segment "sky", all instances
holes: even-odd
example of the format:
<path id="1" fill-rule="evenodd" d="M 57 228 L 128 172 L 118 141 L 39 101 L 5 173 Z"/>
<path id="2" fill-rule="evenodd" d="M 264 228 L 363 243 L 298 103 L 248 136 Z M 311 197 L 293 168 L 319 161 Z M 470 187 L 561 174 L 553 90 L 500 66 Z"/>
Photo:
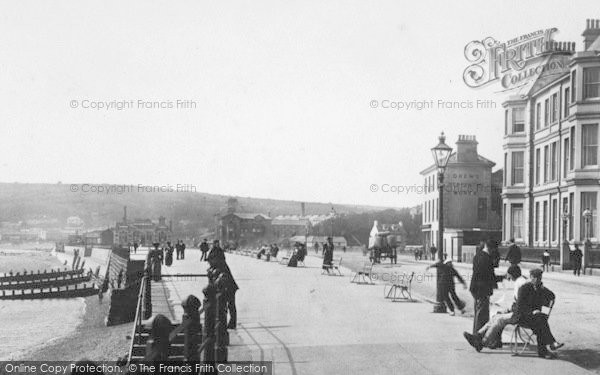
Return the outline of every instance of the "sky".
<path id="1" fill-rule="evenodd" d="M 492 36 L 502 42 L 540 29 L 557 27 L 556 40 L 576 42 L 580 51 L 586 18 L 600 18 L 597 1 L 529 1 L 475 2 L 312 0 L 292 1 L 38 1 L 0 2 L 0 127 L 0 182 L 139 184 L 157 186 L 192 185 L 197 191 L 236 196 L 398 207 L 418 205 L 423 197 L 409 188 L 424 183 L 419 172 L 433 163 L 430 150 L 443 130 L 451 147 L 461 134 L 476 135 L 480 154 L 500 165 L 502 160 L 503 114 L 501 104 L 507 97 L 498 84 L 478 89 L 468 88 L 461 77 L 468 64 L 463 51 L 468 42 Z M 438 102 L 478 102 L 493 103 L 487 108 L 438 108 Z M 390 102 L 433 101 L 433 108 L 393 109 Z M 404 186 L 403 193 L 384 192 L 384 186 Z"/>

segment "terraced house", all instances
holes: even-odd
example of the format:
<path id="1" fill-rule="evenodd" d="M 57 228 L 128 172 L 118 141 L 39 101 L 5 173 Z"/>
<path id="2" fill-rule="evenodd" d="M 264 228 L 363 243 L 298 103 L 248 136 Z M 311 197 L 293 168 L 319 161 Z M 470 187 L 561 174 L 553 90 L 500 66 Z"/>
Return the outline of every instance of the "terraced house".
<path id="1" fill-rule="evenodd" d="M 600 110 L 600 20 L 587 20 L 582 50 L 577 51 L 574 43 L 556 43 L 550 47 L 540 63 L 553 69 L 537 69 L 541 72 L 526 85 L 504 102 L 504 176 L 502 196 L 503 202 L 503 241 L 513 238 L 523 246 L 551 250 L 555 259 L 564 265 L 569 264 L 569 250 L 576 244 L 584 244 L 588 238 L 592 246 L 581 246 L 584 256 L 584 265 L 600 267 L 600 253 L 598 249 L 600 229 L 598 217 L 600 186 L 599 142 Z"/>

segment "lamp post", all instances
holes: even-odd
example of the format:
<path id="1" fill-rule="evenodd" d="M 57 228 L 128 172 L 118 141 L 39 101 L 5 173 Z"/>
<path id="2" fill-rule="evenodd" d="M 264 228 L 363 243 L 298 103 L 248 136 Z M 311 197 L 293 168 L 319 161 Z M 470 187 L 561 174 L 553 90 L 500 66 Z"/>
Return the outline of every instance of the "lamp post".
<path id="1" fill-rule="evenodd" d="M 443 262 L 443 233 L 444 229 L 443 214 L 443 197 L 444 175 L 452 150 L 452 148 L 445 144 L 445 136 L 443 131 L 440 136 L 438 145 L 431 149 L 438 172 L 438 191 L 439 189 L 438 220 L 439 225 L 438 232 L 438 262 Z M 446 309 L 443 293 L 445 289 L 442 283 L 440 268 L 437 268 L 437 275 L 436 280 L 437 294 L 436 303 L 434 306 L 434 313 L 445 313 Z"/>

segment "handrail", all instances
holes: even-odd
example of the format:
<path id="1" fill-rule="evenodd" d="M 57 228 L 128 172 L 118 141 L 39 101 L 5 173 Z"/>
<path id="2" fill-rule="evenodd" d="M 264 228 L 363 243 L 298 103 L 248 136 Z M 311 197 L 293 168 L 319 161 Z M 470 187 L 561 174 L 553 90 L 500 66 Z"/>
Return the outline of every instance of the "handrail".
<path id="1" fill-rule="evenodd" d="M 139 332 L 138 328 L 140 328 L 142 319 L 142 308 L 146 285 L 146 279 L 148 276 L 146 275 L 141 278 L 140 289 L 138 295 L 138 299 L 136 309 L 136 313 L 134 322 L 133 331 L 131 337 L 131 343 L 128 358 L 128 363 L 130 363 L 133 355 L 133 351 L 137 336 Z"/>

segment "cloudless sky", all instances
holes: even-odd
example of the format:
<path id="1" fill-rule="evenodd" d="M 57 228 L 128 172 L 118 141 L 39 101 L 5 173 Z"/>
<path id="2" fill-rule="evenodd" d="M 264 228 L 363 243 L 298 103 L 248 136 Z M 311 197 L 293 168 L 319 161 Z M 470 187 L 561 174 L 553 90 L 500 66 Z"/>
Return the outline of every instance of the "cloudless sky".
<path id="1" fill-rule="evenodd" d="M 477 135 L 481 155 L 502 164 L 503 111 L 500 104 L 507 98 L 498 85 L 476 90 L 466 87 L 461 77 L 468 64 L 463 54 L 466 43 L 492 36 L 502 42 L 539 29 L 558 27 L 557 41 L 575 41 L 580 51 L 586 18 L 600 18 L 599 1 L 456 1 L 265 1 L 22 1 L 0 2 L 0 158 L 0 182 L 99 183 L 163 185 L 191 184 L 203 192 L 242 196 L 402 207 L 420 203 L 420 194 L 371 193 L 370 184 L 407 186 L 423 184 L 419 172 L 433 162 L 430 151 L 441 131 L 445 131 L 452 148 L 459 134 Z M 371 108 L 371 101 L 469 101 L 492 100 L 497 108 L 400 110 Z M 138 100 L 173 102 L 179 100 L 195 101 L 196 109 L 137 109 Z M 83 101 L 134 101 L 134 107 L 120 111 L 81 108 Z"/>

